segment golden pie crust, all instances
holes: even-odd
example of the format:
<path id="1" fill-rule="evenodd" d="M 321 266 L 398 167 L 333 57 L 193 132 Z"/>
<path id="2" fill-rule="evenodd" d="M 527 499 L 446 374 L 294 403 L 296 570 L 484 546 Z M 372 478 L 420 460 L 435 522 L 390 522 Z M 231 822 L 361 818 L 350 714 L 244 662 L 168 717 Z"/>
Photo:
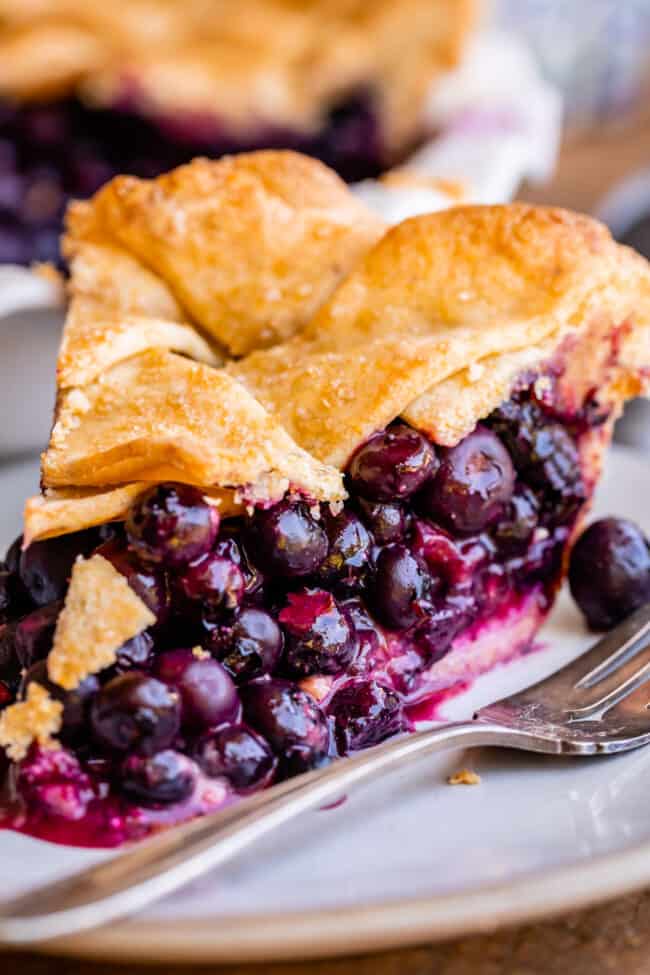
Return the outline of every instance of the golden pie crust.
<path id="1" fill-rule="evenodd" d="M 254 502 L 278 500 L 288 489 L 320 501 L 339 502 L 345 495 L 341 472 L 353 451 L 373 432 L 401 416 L 442 445 L 455 444 L 512 392 L 519 379 L 552 367 L 563 376 L 554 394 L 575 407 L 594 389 L 615 413 L 625 398 L 645 391 L 650 380 L 650 272 L 647 260 L 613 241 L 607 229 L 592 219 L 564 211 L 521 204 L 461 207 L 411 219 L 386 231 L 320 163 L 291 153 L 263 152 L 215 162 L 199 161 L 151 182 L 119 177 L 70 213 L 66 250 L 71 256 L 70 307 L 59 364 L 59 395 L 50 444 L 43 457 L 43 495 L 27 503 L 25 531 L 28 540 L 121 518 L 146 485 L 168 479 L 198 485 L 228 514 Z M 287 296 L 282 319 L 274 317 L 278 292 Z"/>
<path id="2" fill-rule="evenodd" d="M 59 97 L 74 93 L 99 107 L 126 102 L 144 114 L 174 118 L 214 119 L 231 134 L 245 139 L 253 132 L 271 128 L 315 132 L 323 125 L 332 106 L 356 90 L 369 90 L 376 103 L 389 155 L 407 145 L 419 128 L 427 94 L 433 79 L 457 63 L 465 40 L 476 19 L 477 0 L 293 0 L 132 0 L 127 4 L 104 4 L 75 0 L 0 0 L 0 96 L 25 99 Z"/>

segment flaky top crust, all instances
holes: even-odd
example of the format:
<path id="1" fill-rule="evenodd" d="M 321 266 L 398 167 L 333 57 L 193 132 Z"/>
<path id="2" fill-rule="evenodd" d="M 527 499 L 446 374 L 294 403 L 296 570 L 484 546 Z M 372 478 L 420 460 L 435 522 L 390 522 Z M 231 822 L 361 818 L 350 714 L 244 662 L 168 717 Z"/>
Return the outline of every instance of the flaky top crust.
<path id="1" fill-rule="evenodd" d="M 321 125 L 334 102 L 354 90 L 371 89 L 382 117 L 389 151 L 408 141 L 417 126 L 431 79 L 457 62 L 463 41 L 475 19 L 475 0 L 320 0 L 131 0 L 127 5 L 91 3 L 85 0 L 0 0 L 0 95 L 23 98 L 42 98 L 75 92 L 98 105 L 127 104 L 148 114 L 172 118 L 184 113 L 198 119 L 214 119 L 235 135 L 271 127 L 310 131 Z"/>
<path id="2" fill-rule="evenodd" d="M 509 395 L 518 382 L 548 369 L 563 376 L 556 393 L 571 410 L 594 390 L 613 407 L 646 388 L 650 377 L 650 269 L 646 260 L 614 242 L 606 228 L 591 219 L 564 211 L 524 205 L 462 207 L 411 219 L 379 236 L 376 221 L 348 221 L 340 239 L 348 266 L 334 274 L 327 249 L 319 250 L 321 222 L 310 218 L 322 166 L 291 154 L 260 153 L 218 163 L 200 162 L 147 185 L 127 180 L 126 203 L 119 197 L 124 181 L 115 181 L 72 215 L 68 246 L 72 255 L 71 306 L 62 346 L 56 423 L 43 462 L 44 495 L 27 505 L 26 538 L 40 537 L 120 517 L 147 483 L 169 479 L 198 484 L 229 512 L 237 504 L 276 499 L 288 488 L 315 499 L 337 501 L 345 495 L 340 472 L 357 445 L 400 415 L 444 446 L 457 442 Z M 293 293 L 315 294 L 320 272 L 328 279 L 318 301 L 288 306 L 289 339 L 233 359 L 230 353 L 238 347 L 237 316 L 229 318 L 228 347 L 213 340 L 219 317 L 211 317 L 233 274 L 246 285 L 238 297 L 245 348 L 269 344 L 263 323 L 275 306 L 273 295 L 291 277 Z M 288 221 L 296 220 L 297 230 L 269 221 L 269 234 L 251 238 L 249 205 L 263 222 L 266 208 L 275 214 L 277 162 L 284 185 L 294 184 Z M 252 162 L 256 173 L 269 169 L 259 194 L 227 196 L 238 168 L 248 180 Z M 171 219 L 183 230 L 171 248 L 163 240 Z M 346 212 L 347 189 L 336 185 L 337 212 Z M 221 242 L 230 239 L 238 256 L 236 269 Z M 313 262 L 290 263 L 301 249 L 313 253 Z M 261 266 L 265 284 L 263 294 L 255 280 Z M 215 273 L 206 275 L 203 253 Z M 201 194 L 204 179 L 214 192 Z"/>

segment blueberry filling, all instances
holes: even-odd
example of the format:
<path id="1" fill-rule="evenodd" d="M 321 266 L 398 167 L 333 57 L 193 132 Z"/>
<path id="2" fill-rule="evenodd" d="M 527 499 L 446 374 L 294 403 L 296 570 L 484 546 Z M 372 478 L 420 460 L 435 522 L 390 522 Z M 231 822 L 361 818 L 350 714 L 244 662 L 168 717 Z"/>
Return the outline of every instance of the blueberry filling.
<path id="1" fill-rule="evenodd" d="M 0 103 L 0 262 L 60 261 L 58 242 L 67 201 L 92 195 L 106 181 L 123 172 L 149 179 L 200 156 L 217 158 L 225 154 L 264 148 L 288 148 L 320 158 L 350 181 L 378 175 L 387 165 L 379 124 L 372 97 L 366 91 L 350 95 L 332 109 L 319 132 L 313 135 L 271 127 L 260 128 L 246 136 L 234 137 L 215 120 L 189 118 L 180 125 L 176 120 L 143 118 L 126 103 L 110 109 L 93 109 L 76 100 L 24 105 Z"/>
<path id="2" fill-rule="evenodd" d="M 549 608 L 558 582 L 566 545 L 587 491 L 581 472 L 580 441 L 590 428 L 585 413 L 561 417 L 537 401 L 532 387 L 513 396 L 454 448 L 438 448 L 424 435 L 399 421 L 368 439 L 351 458 L 345 475 L 350 497 L 338 509 L 293 495 L 236 519 L 222 519 L 198 489 L 171 483 L 150 488 L 132 507 L 125 523 L 35 544 L 21 554 L 19 545 L 9 549 L 0 573 L 0 709 L 36 680 L 64 706 L 60 751 L 47 758 L 35 747 L 10 775 L 13 794 L 27 810 L 26 829 L 61 838 L 61 828 L 45 829 L 44 822 L 86 822 L 93 817 L 124 824 L 120 838 L 142 834 L 147 817 L 195 815 L 226 799 L 327 763 L 334 757 L 372 745 L 409 727 L 409 710 L 435 689 L 440 666 L 454 645 L 470 635 L 530 594 L 542 612 Z M 154 612 L 156 624 L 118 649 L 114 665 L 67 692 L 50 682 L 45 662 L 75 556 L 94 551 L 108 559 Z M 636 590 L 650 598 L 648 543 L 621 524 L 592 529 L 575 548 L 570 582 L 593 625 L 609 624 L 618 611 L 620 591 L 636 571 Z M 584 566 L 613 558 L 605 578 L 600 617 L 591 604 Z"/>

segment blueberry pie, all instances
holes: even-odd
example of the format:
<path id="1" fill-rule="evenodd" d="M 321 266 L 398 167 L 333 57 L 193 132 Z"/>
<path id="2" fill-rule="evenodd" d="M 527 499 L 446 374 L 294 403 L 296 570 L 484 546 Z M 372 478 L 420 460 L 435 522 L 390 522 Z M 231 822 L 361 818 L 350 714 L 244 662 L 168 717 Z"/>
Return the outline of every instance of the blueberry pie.
<path id="1" fill-rule="evenodd" d="M 400 159 L 425 136 L 425 102 L 433 81 L 457 62 L 474 18 L 475 0 L 239 0 L 132 0 L 127 5 L 91 3 L 86 0 L 0 0 L 0 263 L 57 260 L 60 225 L 67 199 L 87 197 L 118 172 L 151 178 L 200 154 L 212 157 L 255 148 L 294 148 L 321 158 L 350 181 L 374 176 Z"/>
<path id="2" fill-rule="evenodd" d="M 3 824 L 53 841 L 115 846 L 396 734 L 435 714 L 440 699 L 529 647 L 564 576 L 570 548 L 590 501 L 613 424 L 625 399 L 647 390 L 650 373 L 650 268 L 589 217 L 525 205 L 461 207 L 408 220 L 386 232 L 323 164 L 288 152 L 262 152 L 217 162 L 197 161 L 151 182 L 122 176 L 69 210 L 64 247 L 70 262 L 70 307 L 60 354 L 55 422 L 42 463 L 42 494 L 26 503 L 24 538 L 11 545 L 0 570 L 0 741 L 8 759 Z"/>

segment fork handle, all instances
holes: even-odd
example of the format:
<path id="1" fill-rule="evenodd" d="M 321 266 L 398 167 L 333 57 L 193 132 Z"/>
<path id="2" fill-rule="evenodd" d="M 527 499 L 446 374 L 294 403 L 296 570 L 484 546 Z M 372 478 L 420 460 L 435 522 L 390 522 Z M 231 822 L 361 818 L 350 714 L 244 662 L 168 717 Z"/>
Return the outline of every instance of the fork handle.
<path id="1" fill-rule="evenodd" d="M 80 932 L 142 909 L 222 864 L 273 830 L 285 824 L 301 813 L 341 797 L 350 787 L 375 778 L 413 758 L 452 748 L 485 745 L 524 748 L 534 747 L 531 736 L 496 724 L 476 720 L 432 728 L 386 742 L 382 745 L 278 785 L 190 823 L 172 828 L 136 845 L 125 852 L 62 880 L 39 887 L 20 897 L 0 904 L 0 941 L 13 944 L 25 944 Z"/>

